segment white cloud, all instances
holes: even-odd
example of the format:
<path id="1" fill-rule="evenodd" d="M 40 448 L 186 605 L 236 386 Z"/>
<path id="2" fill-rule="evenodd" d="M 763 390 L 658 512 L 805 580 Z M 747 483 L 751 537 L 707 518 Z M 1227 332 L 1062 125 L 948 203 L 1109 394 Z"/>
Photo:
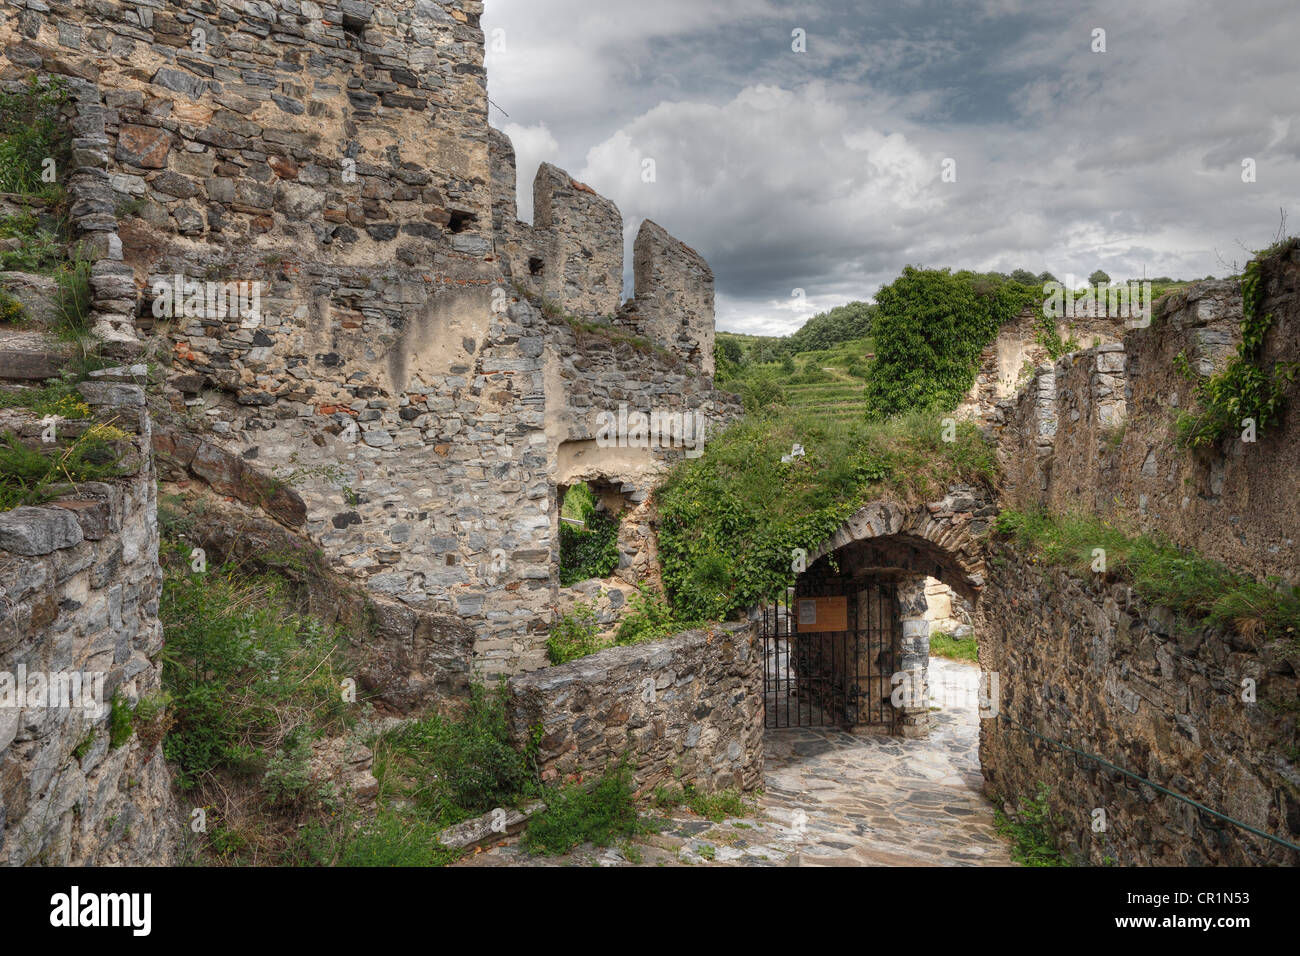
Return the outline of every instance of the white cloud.
<path id="1" fill-rule="evenodd" d="M 524 126 L 510 121 L 502 127 L 502 131 L 512 140 L 516 156 L 517 179 L 518 218 L 531 223 L 533 214 L 533 202 L 532 185 L 538 168 L 542 162 L 555 162 L 559 154 L 559 144 L 545 123 L 541 123 L 531 126 Z"/>

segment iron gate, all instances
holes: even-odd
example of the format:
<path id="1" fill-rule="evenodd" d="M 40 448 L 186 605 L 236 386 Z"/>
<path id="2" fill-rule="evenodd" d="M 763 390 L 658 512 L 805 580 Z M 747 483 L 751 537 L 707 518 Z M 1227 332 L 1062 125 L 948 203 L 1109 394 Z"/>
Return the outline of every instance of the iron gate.
<path id="1" fill-rule="evenodd" d="M 901 627 L 898 619 L 895 583 L 887 580 L 855 585 L 834 579 L 819 583 L 801 582 L 776 601 L 764 605 L 759 629 L 763 654 L 764 715 L 766 728 L 878 725 L 894 730 L 895 709 L 890 705 L 895 649 L 901 641 Z M 845 597 L 844 629 L 800 633 L 799 623 L 800 601 Z"/>

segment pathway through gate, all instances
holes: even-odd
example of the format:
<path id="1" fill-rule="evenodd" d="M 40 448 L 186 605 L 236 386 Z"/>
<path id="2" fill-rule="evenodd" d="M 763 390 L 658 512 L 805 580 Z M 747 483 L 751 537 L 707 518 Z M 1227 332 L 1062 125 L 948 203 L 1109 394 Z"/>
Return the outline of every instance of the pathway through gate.
<path id="1" fill-rule="evenodd" d="M 930 661 L 932 685 L 946 688 L 928 738 L 914 739 L 875 733 L 851 734 L 835 727 L 800 727 L 767 731 L 764 788 L 755 815 L 713 823 L 684 811 L 658 815 L 664 829 L 627 847 L 582 848 L 559 858 L 530 857 L 515 846 L 497 847 L 469 858 L 460 865 L 482 866 L 555 865 L 719 865 L 742 866 L 820 865 L 1011 865 L 1007 844 L 994 830 L 992 808 L 981 793 L 976 702 L 979 673 L 976 665 L 936 658 Z"/>

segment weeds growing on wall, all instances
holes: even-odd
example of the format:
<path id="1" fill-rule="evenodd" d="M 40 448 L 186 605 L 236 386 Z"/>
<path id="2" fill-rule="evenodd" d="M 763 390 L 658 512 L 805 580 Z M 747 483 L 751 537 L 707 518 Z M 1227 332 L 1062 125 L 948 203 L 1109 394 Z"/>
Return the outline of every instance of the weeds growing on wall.
<path id="1" fill-rule="evenodd" d="M 1261 582 L 1218 563 L 1178 548 L 1168 542 L 1146 535 L 1132 536 L 1093 516 L 1053 516 L 1045 513 L 1004 511 L 994 523 L 998 533 L 1010 536 L 1046 564 L 1063 567 L 1081 576 L 1091 576 L 1096 548 L 1104 549 L 1107 573 L 1130 580 L 1135 591 L 1150 602 L 1170 608 L 1190 618 L 1235 628 L 1239 633 L 1264 634 L 1294 642 L 1300 640 L 1300 587 L 1288 585 L 1276 578 Z"/>
<path id="2" fill-rule="evenodd" d="M 713 438 L 701 458 L 678 464 L 655 494 L 661 521 L 659 544 L 663 578 L 674 613 L 683 621 L 723 620 L 744 611 L 794 582 L 793 550 L 813 551 L 859 508 L 873 500 L 886 497 L 907 505 L 941 495 L 951 482 L 990 483 L 996 474 L 994 452 L 972 423 L 943 424 L 937 415 L 914 413 L 880 422 L 828 422 L 809 415 L 743 421 Z M 782 464 L 796 443 L 803 447 L 804 455 Z"/>
<path id="3" fill-rule="evenodd" d="M 127 435 L 111 425 L 95 423 L 74 439 L 30 446 L 12 431 L 0 433 L 0 512 L 23 506 L 38 505 L 54 497 L 56 485 L 109 480 L 121 476 L 123 452 Z"/>
<path id="4" fill-rule="evenodd" d="M 1262 363 L 1263 342 L 1274 321 L 1274 315 L 1262 311 L 1265 291 L 1263 276 L 1268 262 L 1289 254 L 1300 245 L 1300 238 L 1293 237 L 1279 242 L 1254 257 L 1247 265 L 1241 280 L 1243 299 L 1242 337 L 1236 353 L 1222 370 L 1201 382 L 1195 389 L 1196 411 L 1182 411 L 1175 422 L 1179 443 L 1190 448 L 1206 448 L 1247 428 L 1245 420 L 1253 420 L 1256 435 L 1275 425 L 1283 413 L 1286 389 L 1300 371 L 1300 362 L 1276 362 L 1267 369 Z"/>
<path id="5" fill-rule="evenodd" d="M 1011 815 L 1005 810 L 1001 799 L 995 800 L 995 827 L 999 834 L 1012 841 L 1011 854 L 1014 861 L 1022 866 L 1041 867 L 1069 866 L 1057 847 L 1057 836 L 1063 824 L 1060 817 L 1052 814 L 1049 803 L 1050 789 L 1046 784 L 1039 783 L 1035 796 L 1023 800 L 1019 812 Z"/>
<path id="6" fill-rule="evenodd" d="M 589 603 L 579 602 L 567 613 L 559 617 L 548 632 L 547 647 L 548 659 L 554 666 L 592 654 L 601 649 L 603 645 L 599 637 L 600 628 L 597 622 L 595 609 Z"/>
<path id="7" fill-rule="evenodd" d="M 53 161 L 53 171 L 60 177 L 70 159 L 70 137 L 60 123 L 59 113 L 69 97 L 66 86 L 59 77 L 43 79 L 31 74 L 24 86 L 10 90 L 0 90 L 0 192 L 51 195 L 57 191 L 55 184 L 44 180 L 42 174 L 48 167 L 47 160 Z"/>

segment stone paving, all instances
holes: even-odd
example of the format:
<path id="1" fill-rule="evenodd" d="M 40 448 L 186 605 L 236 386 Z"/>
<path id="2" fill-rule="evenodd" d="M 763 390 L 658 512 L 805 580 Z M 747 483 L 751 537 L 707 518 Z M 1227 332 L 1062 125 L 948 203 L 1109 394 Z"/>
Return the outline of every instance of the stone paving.
<path id="1" fill-rule="evenodd" d="M 530 857 L 511 843 L 479 852 L 458 864 L 474 866 L 565 865 L 721 865 L 760 866 L 951 865 L 966 866 L 1011 865 L 1007 842 L 994 831 L 992 808 L 981 792 L 976 701 L 979 672 L 974 664 L 931 658 L 930 682 L 938 695 L 929 739 L 846 733 L 830 727 L 767 731 L 764 792 L 756 799 L 755 814 L 714 823 L 683 810 L 649 814 L 661 831 L 625 845 L 601 849 L 585 846 L 559 858 Z"/>

